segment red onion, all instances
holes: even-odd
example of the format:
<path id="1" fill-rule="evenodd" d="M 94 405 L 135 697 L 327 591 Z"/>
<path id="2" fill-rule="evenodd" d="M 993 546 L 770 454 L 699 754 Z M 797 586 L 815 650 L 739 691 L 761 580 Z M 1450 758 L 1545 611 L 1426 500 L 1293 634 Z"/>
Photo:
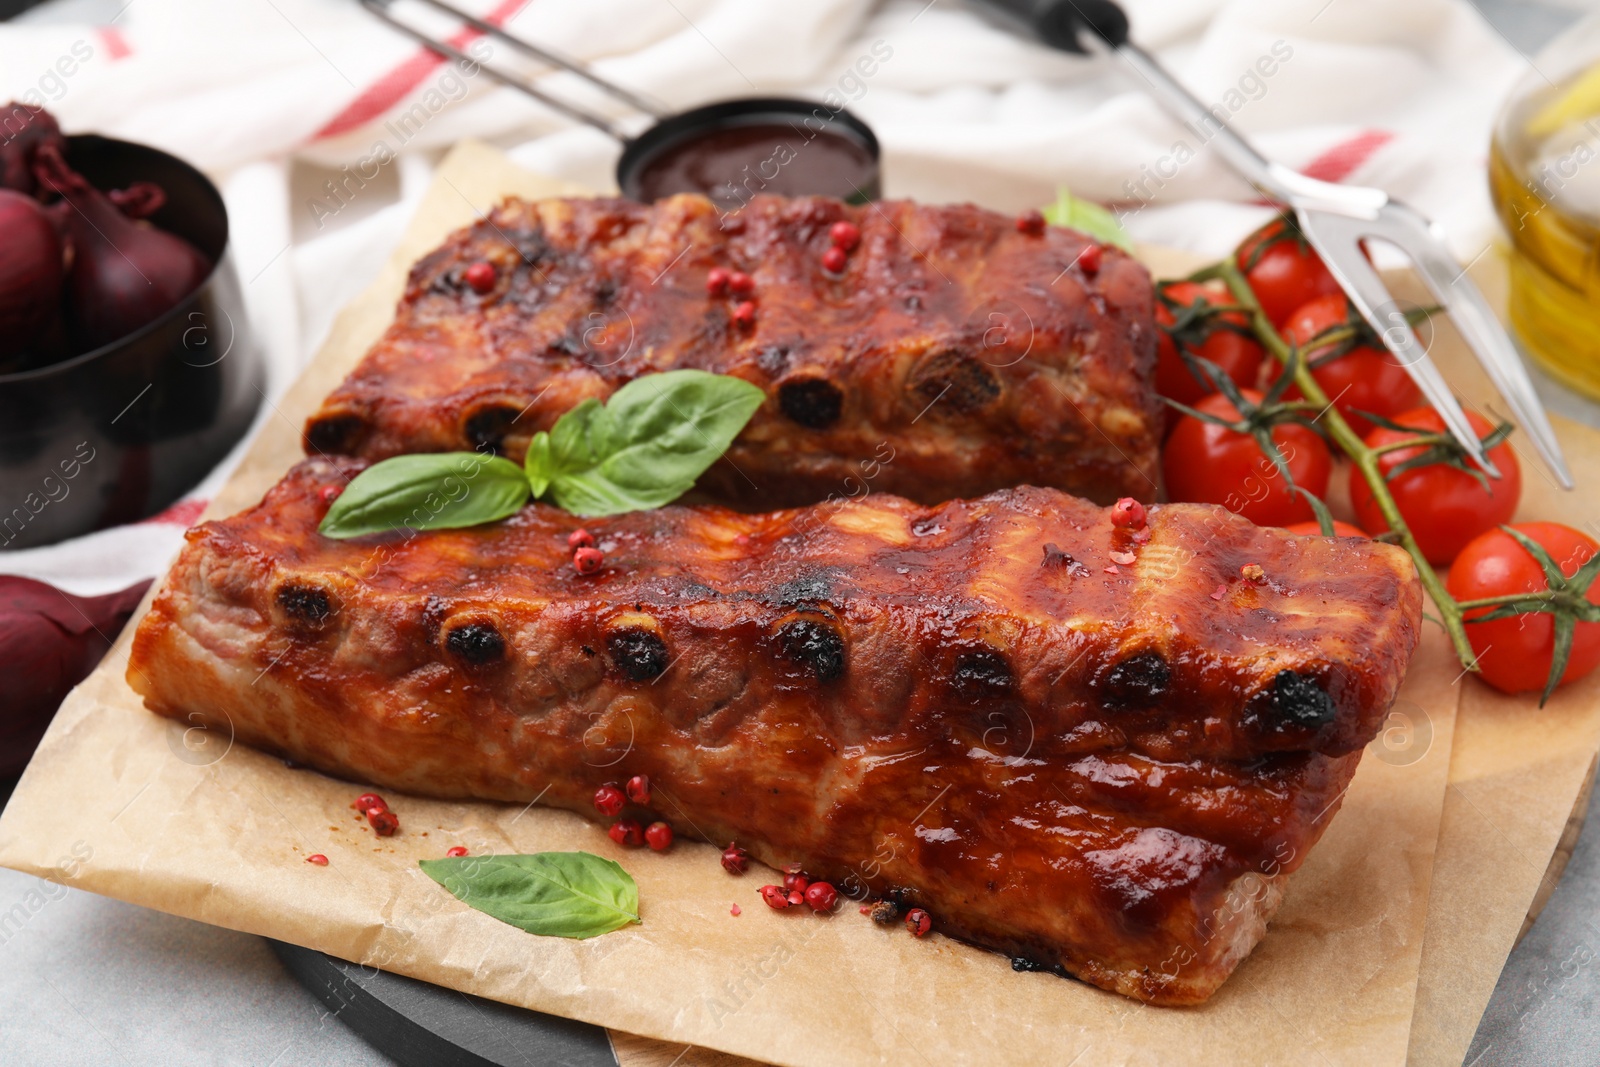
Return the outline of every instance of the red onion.
<path id="1" fill-rule="evenodd" d="M 65 217 L 75 253 L 68 286 L 79 345 L 89 350 L 119 339 L 159 317 L 191 294 L 209 274 L 211 263 L 185 240 L 150 225 L 127 218 L 106 195 L 68 167 L 58 147 L 44 143 L 35 152 L 34 172 L 41 186 L 60 194 L 73 209 Z"/>
<path id="2" fill-rule="evenodd" d="M 43 582 L 12 576 L 0 576 L 0 676 L 5 677 L 5 699 L 0 702 L 0 778 L 15 775 L 26 765 L 63 697 L 99 663 L 149 585 L 148 579 L 117 593 L 96 597 L 75 597 Z"/>
<path id="3" fill-rule="evenodd" d="M 166 202 L 166 193 L 161 186 L 153 182 L 140 181 L 132 184 L 125 189 L 111 191 L 107 194 L 109 198 L 124 215 L 134 219 L 146 219 L 162 208 Z"/>
<path id="4" fill-rule="evenodd" d="M 30 195 L 35 191 L 36 183 L 32 168 L 33 157 L 38 146 L 48 143 L 61 148 L 66 143 L 54 118 L 41 108 L 14 102 L 0 108 L 0 186 Z"/>
<path id="5" fill-rule="evenodd" d="M 62 243 L 45 210 L 33 198 L 6 188 L 0 191 L 0 281 L 0 370 L 39 346 L 59 315 L 64 275 Z"/>

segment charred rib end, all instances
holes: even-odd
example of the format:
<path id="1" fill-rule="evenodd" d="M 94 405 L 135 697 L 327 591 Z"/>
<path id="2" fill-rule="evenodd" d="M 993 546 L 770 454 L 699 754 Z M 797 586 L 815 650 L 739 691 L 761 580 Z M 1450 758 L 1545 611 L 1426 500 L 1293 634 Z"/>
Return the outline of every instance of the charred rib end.
<path id="1" fill-rule="evenodd" d="M 778 390 L 779 409 L 793 422 L 810 429 L 827 429 L 838 422 L 842 413 L 843 395 L 837 386 L 822 378 L 800 378 L 783 383 Z"/>
<path id="2" fill-rule="evenodd" d="M 357 414 L 345 413 L 313 416 L 307 423 L 304 435 L 308 453 L 332 455 L 357 455 L 368 434 L 369 428 L 364 418 Z"/>
<path id="3" fill-rule="evenodd" d="M 819 683 L 829 683 L 843 676 L 846 660 L 843 638 L 834 628 L 823 622 L 804 619 L 800 619 L 783 624 L 778 633 L 783 653 L 790 660 L 808 668 Z"/>
<path id="4" fill-rule="evenodd" d="M 607 648 L 614 665 L 629 680 L 637 682 L 650 681 L 663 673 L 668 665 L 668 652 L 664 642 L 658 634 L 641 627 L 626 627 L 613 630 L 607 635 Z"/>
<path id="5" fill-rule="evenodd" d="M 1333 722 L 1337 714 L 1337 709 L 1331 697 L 1316 681 L 1291 670 L 1282 670 L 1275 676 L 1272 687 L 1271 707 L 1282 723 L 1308 729 L 1318 729 Z"/>
<path id="6" fill-rule="evenodd" d="M 486 623 L 471 623 L 453 628 L 446 637 L 446 647 L 452 654 L 470 664 L 480 666 L 498 662 L 504 658 L 506 650 L 504 638 L 493 624 Z"/>

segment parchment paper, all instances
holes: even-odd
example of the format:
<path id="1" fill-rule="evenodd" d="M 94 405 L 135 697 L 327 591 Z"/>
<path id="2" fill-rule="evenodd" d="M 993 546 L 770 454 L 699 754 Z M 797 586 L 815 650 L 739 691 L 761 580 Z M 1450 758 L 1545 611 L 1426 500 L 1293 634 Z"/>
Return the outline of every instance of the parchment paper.
<path id="1" fill-rule="evenodd" d="M 1577 798 L 1591 778 L 1600 737 L 1600 678 L 1600 673 L 1556 692 L 1543 710 L 1532 697 L 1507 697 L 1484 685 L 1463 681 L 1425 942 L 1423 965 L 1410 1049 L 1410 1062 L 1430 1067 L 1461 1064 L 1531 905 L 1554 885 L 1550 861 Z M 1551 480 L 1521 434 L 1511 436 L 1523 467 L 1524 493 L 1517 520 L 1559 520 L 1600 539 L 1600 517 L 1595 490 L 1600 484 L 1600 433 L 1555 418 L 1578 489 L 1564 492 Z M 1434 355 L 1463 400 L 1493 421 L 1505 416 L 1506 407 L 1452 334 L 1437 341 Z M 1506 268 L 1500 255 L 1484 256 L 1471 273 L 1496 307 L 1504 308 Z M 1547 977 L 1552 986 L 1572 979 L 1575 970 L 1593 965 L 1595 945 L 1573 944 L 1568 966 Z M 1521 1025 L 1539 1026 L 1538 1014 L 1523 1012 Z"/>
<path id="2" fill-rule="evenodd" d="M 1337 1063 L 1399 1063 L 1405 1059 L 1458 701 L 1465 688 L 1442 638 L 1431 627 L 1401 697 L 1401 719 L 1373 745 L 1329 831 L 1297 875 L 1266 939 L 1213 1000 L 1199 1009 L 1156 1009 L 1049 975 L 1013 973 L 1005 959 L 936 936 L 920 942 L 845 910 L 828 919 L 772 912 L 759 904 L 760 872 L 729 878 L 710 847 L 682 843 L 666 856 L 621 851 L 596 827 L 570 814 L 489 804 L 458 804 L 390 796 L 406 827 L 395 839 L 374 839 L 348 805 L 355 788 L 148 714 L 124 683 L 128 638 L 66 702 L 0 821 L 0 864 L 202 921 L 271 936 L 448 986 L 684 1045 L 698 1045 L 779 1063 L 1260 1063 L 1325 1059 Z M 299 423 L 386 326 L 410 262 L 502 195 L 559 195 L 574 192 L 512 168 L 492 149 L 465 143 L 447 161 L 394 260 L 369 291 L 342 315 L 323 351 L 284 401 L 211 511 L 223 515 L 254 502 L 298 456 Z M 460 905 L 414 867 L 456 843 L 477 852 L 580 848 L 620 859 L 639 881 L 645 924 L 585 942 L 531 937 Z M 1471 833 L 1446 839 L 1483 862 L 1464 883 L 1493 872 L 1496 860 Z M 1553 808 L 1564 785 L 1532 774 L 1527 787 Z M 1477 932 L 1500 933 L 1498 912 L 1464 919 Z M 1543 845 L 1526 834 L 1518 841 L 1535 860 Z M 331 858 L 325 869 L 302 862 L 313 851 Z"/>

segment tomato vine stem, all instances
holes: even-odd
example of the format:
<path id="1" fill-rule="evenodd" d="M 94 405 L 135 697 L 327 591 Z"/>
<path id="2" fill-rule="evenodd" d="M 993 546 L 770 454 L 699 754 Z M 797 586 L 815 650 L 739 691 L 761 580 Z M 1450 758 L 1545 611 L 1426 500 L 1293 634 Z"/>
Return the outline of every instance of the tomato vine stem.
<path id="1" fill-rule="evenodd" d="M 1193 281 L 1220 280 L 1249 317 L 1258 339 L 1280 364 L 1293 370 L 1294 379 L 1303 397 L 1323 411 L 1319 419 L 1368 484 L 1374 498 L 1389 527 L 1412 558 L 1422 584 L 1439 611 L 1440 620 L 1462 665 L 1469 671 L 1478 671 L 1476 656 L 1467 636 L 1463 608 L 1449 593 L 1439 575 L 1423 554 L 1392 495 L 1379 465 L 1380 451 L 1368 447 L 1331 403 L 1304 360 L 1294 358 L 1294 352 L 1267 317 L 1243 272 L 1229 259 L 1191 275 Z"/>

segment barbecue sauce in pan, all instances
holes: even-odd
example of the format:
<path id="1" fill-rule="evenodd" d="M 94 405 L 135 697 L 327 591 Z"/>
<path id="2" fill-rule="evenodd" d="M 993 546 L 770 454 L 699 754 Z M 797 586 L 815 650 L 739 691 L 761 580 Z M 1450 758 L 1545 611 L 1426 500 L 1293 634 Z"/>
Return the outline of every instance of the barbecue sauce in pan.
<path id="1" fill-rule="evenodd" d="M 641 163 L 636 178 L 639 198 L 648 202 L 678 193 L 703 193 L 725 210 L 738 208 L 755 195 L 823 195 L 858 203 L 877 196 L 877 163 L 871 150 L 857 138 L 828 126 L 816 130 L 797 121 L 792 124 L 775 120 L 722 126 L 670 143 Z"/>

